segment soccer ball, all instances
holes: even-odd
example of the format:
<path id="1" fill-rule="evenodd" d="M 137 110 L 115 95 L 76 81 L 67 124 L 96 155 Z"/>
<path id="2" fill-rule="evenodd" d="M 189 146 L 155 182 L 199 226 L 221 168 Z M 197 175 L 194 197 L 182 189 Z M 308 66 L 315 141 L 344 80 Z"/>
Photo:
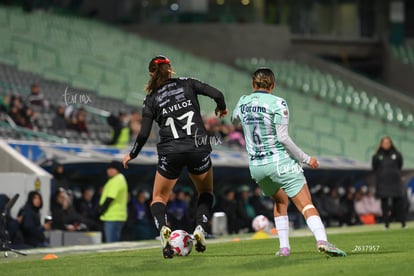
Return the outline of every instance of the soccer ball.
<path id="1" fill-rule="evenodd" d="M 259 215 L 255 217 L 252 222 L 252 227 L 256 232 L 261 231 L 266 231 L 269 225 L 269 220 L 263 215 Z"/>
<path id="2" fill-rule="evenodd" d="M 170 244 L 175 254 L 175 255 L 182 256 L 186 256 L 190 254 L 192 250 L 193 246 L 193 240 L 189 233 L 188 233 L 184 230 L 176 230 L 171 233 L 170 240 Z"/>

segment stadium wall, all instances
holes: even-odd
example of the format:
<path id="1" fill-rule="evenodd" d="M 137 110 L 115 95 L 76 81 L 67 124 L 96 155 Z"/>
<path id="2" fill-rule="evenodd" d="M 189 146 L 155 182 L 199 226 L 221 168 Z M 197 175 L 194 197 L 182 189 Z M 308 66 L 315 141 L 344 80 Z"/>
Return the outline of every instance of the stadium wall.
<path id="1" fill-rule="evenodd" d="M 411 64 L 405 64 L 401 62 L 401 61 L 394 57 L 388 45 L 387 46 L 388 50 L 384 60 L 385 66 L 384 65 L 383 77 L 386 83 L 403 91 L 412 98 L 414 97 L 414 89 L 413 91 L 414 83 L 414 66 Z"/>
<path id="2" fill-rule="evenodd" d="M 242 58 L 259 57 L 277 59 L 283 58 L 290 46 L 290 32 L 288 26 L 284 26 L 257 24 L 197 24 L 141 25 L 134 24 L 123 27 L 126 30 L 154 40 L 173 45 L 194 54 L 204 56 L 210 59 L 233 65 L 235 58 Z"/>
<path id="3" fill-rule="evenodd" d="M 46 171 L 23 156 L 5 142 L 0 140 L 0 155 L 2 159 L 0 163 L 0 193 L 4 193 L 11 199 L 15 194 L 19 194 L 19 197 L 11 211 L 12 216 L 16 216 L 18 211 L 25 203 L 29 192 L 35 190 L 39 191 L 41 193 L 43 200 L 43 208 L 40 210 L 42 217 L 50 214 L 50 185 L 52 176 Z"/>

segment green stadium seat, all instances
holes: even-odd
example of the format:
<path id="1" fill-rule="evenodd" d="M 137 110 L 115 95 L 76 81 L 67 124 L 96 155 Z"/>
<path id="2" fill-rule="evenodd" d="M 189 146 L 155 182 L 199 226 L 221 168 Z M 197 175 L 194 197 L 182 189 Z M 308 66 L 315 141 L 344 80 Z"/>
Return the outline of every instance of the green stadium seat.
<path id="1" fill-rule="evenodd" d="M 302 148 L 305 152 L 308 152 L 313 155 L 319 154 L 323 153 L 322 152 L 320 148 L 320 142 L 319 137 L 320 135 L 311 128 L 307 128 L 298 126 L 294 128 L 293 128 L 291 132 L 292 134 L 291 133 L 292 138 L 298 146 Z"/>
<path id="2" fill-rule="evenodd" d="M 343 138 L 341 137 L 331 135 L 321 134 L 319 138 L 320 145 L 321 149 L 321 152 L 325 155 L 343 156 L 345 153 L 345 144 Z"/>
<path id="3" fill-rule="evenodd" d="M 312 119 L 312 126 L 315 131 L 326 134 L 333 135 L 334 131 L 334 125 L 335 121 L 325 115 L 322 115 L 316 114 L 311 117 Z"/>
<path id="4" fill-rule="evenodd" d="M 402 125 L 407 128 L 409 128 L 414 127 L 414 115 L 411 113 L 407 113 L 404 120 L 403 119 Z"/>
<path id="5" fill-rule="evenodd" d="M 335 120 L 333 123 L 333 129 L 334 127 L 333 134 L 334 132 L 336 136 L 342 137 L 346 137 L 346 140 L 349 141 L 356 141 L 357 139 L 357 135 L 358 129 L 355 125 L 345 122 L 341 120 Z"/>
<path id="6" fill-rule="evenodd" d="M 37 72 L 49 78 L 65 82 L 80 89 L 98 90 L 101 95 L 112 97 L 140 106 L 145 95 L 144 87 L 148 79 L 147 64 L 150 56 L 162 53 L 168 56 L 172 61 L 177 75 L 195 77 L 219 88 L 224 92 L 230 111 L 234 107 L 240 96 L 251 92 L 250 73 L 260 66 L 268 66 L 274 70 L 277 78 L 277 85 L 275 94 L 287 100 L 291 113 L 289 131 L 296 142 L 306 151 L 313 154 L 322 154 L 343 155 L 360 160 L 369 160 L 379 140 L 378 133 L 384 129 L 397 132 L 400 137 L 406 137 L 409 130 L 414 128 L 413 114 L 382 102 L 367 92 L 358 90 L 336 76 L 324 73 L 308 65 L 289 60 L 281 61 L 269 61 L 260 57 L 248 59 L 238 59 L 234 62 L 246 72 L 236 70 L 226 65 L 202 59 L 179 49 L 124 32 L 96 21 L 68 16 L 59 16 L 48 13 L 38 13 L 24 14 L 20 9 L 0 7 L 0 62 L 13 63 L 22 69 Z M 201 97 L 200 102 L 203 114 L 211 114 L 216 105 L 209 98 Z M 409 61 L 412 56 L 411 51 L 404 51 L 406 57 Z M 388 125 L 401 124 L 403 128 L 395 127 L 387 129 Z M 379 113 L 385 116 L 383 122 L 377 119 Z M 401 52 L 401 48 L 391 48 L 395 52 Z"/>

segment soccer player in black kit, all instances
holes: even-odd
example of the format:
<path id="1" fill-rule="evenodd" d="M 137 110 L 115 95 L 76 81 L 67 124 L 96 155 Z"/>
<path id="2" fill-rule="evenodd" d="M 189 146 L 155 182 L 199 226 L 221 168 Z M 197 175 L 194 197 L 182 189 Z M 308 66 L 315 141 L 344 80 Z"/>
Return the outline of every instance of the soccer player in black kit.
<path id="1" fill-rule="evenodd" d="M 205 127 L 200 112 L 200 108 L 197 96 L 202 95 L 212 98 L 218 104 L 215 113 L 221 118 L 228 114 L 223 94 L 218 90 L 198 80 L 190 78 L 172 78 L 173 72 L 169 59 L 164 56 L 155 56 L 149 63 L 149 71 L 150 79 L 146 88 L 147 95 L 145 99 L 142 114 L 142 126 L 131 152 L 124 157 L 123 164 L 126 169 L 130 160 L 136 158 L 150 134 L 153 121 L 156 121 L 159 126 L 160 141 L 157 145 L 158 157 L 158 163 L 154 183 L 151 210 L 156 226 L 160 233 L 164 258 L 173 258 L 173 253 L 170 243 L 171 230 L 167 225 L 166 205 L 173 188 L 183 168 L 187 166 L 190 178 L 198 191 L 198 198 L 196 214 L 196 227 L 194 231 L 195 247 L 198 252 L 204 252 L 206 248 L 205 235 L 205 229 L 210 218 L 214 196 L 213 191 L 213 172 L 210 156 L 211 148 Z"/>

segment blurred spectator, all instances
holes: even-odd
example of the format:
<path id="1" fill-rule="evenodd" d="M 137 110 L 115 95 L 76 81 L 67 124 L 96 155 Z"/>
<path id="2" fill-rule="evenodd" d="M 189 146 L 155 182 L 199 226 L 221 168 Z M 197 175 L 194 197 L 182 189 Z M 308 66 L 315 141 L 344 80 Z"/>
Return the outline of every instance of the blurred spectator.
<path id="1" fill-rule="evenodd" d="M 177 187 L 174 192 L 176 196 L 170 199 L 167 205 L 167 209 L 168 217 L 171 223 L 171 229 L 181 229 L 190 232 L 192 228 L 191 222 L 189 218 L 189 211 L 186 199 L 185 194 L 181 187 Z"/>
<path id="2" fill-rule="evenodd" d="M 86 122 L 86 113 L 85 109 L 81 108 L 76 111 L 75 116 L 70 122 L 69 124 L 69 128 L 74 130 L 80 133 L 89 133 Z"/>
<path id="3" fill-rule="evenodd" d="M 10 107 L 9 114 L 8 114 L 15 124 L 23 127 L 26 123 L 26 121 L 24 115 L 23 110 L 21 109 L 16 105 Z"/>
<path id="4" fill-rule="evenodd" d="M 67 121 L 65 117 L 65 107 L 64 105 L 60 105 L 56 108 L 56 112 L 52 120 L 52 126 L 53 130 L 65 130 L 67 127 Z"/>
<path id="5" fill-rule="evenodd" d="M 5 113 L 9 113 L 10 107 L 11 97 L 9 95 L 5 95 L 5 96 L 0 98 L 0 114 L 1 112 Z"/>
<path id="6" fill-rule="evenodd" d="M 406 226 L 406 206 L 407 202 L 406 197 L 406 189 L 401 178 L 401 171 L 403 163 L 403 158 L 401 154 L 394 145 L 390 137 L 386 136 L 381 139 L 381 140 L 376 152 L 372 159 L 372 167 L 376 177 L 376 197 L 381 199 L 383 219 L 386 229 L 388 229 L 390 221 L 394 218 L 401 223 L 404 229 Z"/>
<path id="7" fill-rule="evenodd" d="M 74 106 L 75 105 L 67 105 L 65 108 L 64 113 L 64 117 L 68 125 L 69 124 L 75 119 L 76 112 L 76 110 Z"/>
<path id="8" fill-rule="evenodd" d="M 298 211 L 297 207 L 293 204 L 291 200 L 289 200 L 287 210 L 290 223 L 292 223 L 294 229 L 299 229 L 304 227 L 305 225 L 306 227 L 306 223 L 301 212 Z M 275 219 L 271 220 L 274 221 L 274 220 Z"/>
<path id="9" fill-rule="evenodd" d="M 375 224 L 378 217 L 382 217 L 381 205 L 381 201 L 375 198 L 368 190 L 366 186 L 362 186 L 355 194 L 354 207 L 356 212 L 359 217 L 359 220 L 364 224 Z"/>
<path id="10" fill-rule="evenodd" d="M 65 167 L 61 164 L 57 162 L 54 162 L 52 166 L 52 172 L 51 172 L 53 176 L 51 183 L 51 196 L 53 197 L 57 191 L 61 188 L 65 189 L 66 190 L 70 189 L 70 185 L 69 178 L 66 172 L 65 171 Z"/>
<path id="11" fill-rule="evenodd" d="M 52 220 L 47 220 L 42 224 L 40 213 L 40 210 L 43 206 L 43 201 L 42 197 L 40 193 L 36 191 L 31 191 L 28 195 L 26 203 L 23 208 L 19 212 L 18 218 L 19 216 L 20 225 L 23 235 L 25 244 L 34 247 L 44 247 L 48 246 L 48 242 L 45 236 L 45 231 L 51 230 L 52 224 Z"/>
<path id="12" fill-rule="evenodd" d="M 192 210 L 196 210 L 197 206 L 197 199 L 198 198 L 194 197 L 194 191 L 191 187 L 187 186 L 182 188 L 183 194 L 184 192 L 183 200 L 186 202 L 188 210 L 187 215 L 188 220 L 193 223 L 192 228 L 193 228 L 197 225 L 194 225 L 196 213 Z M 211 227 L 211 224 L 209 224 L 209 227 Z"/>
<path id="13" fill-rule="evenodd" d="M 130 130 L 130 140 L 133 141 L 135 140 L 138 134 L 141 129 L 142 115 L 136 110 L 132 110 L 129 117 L 128 126 Z"/>
<path id="14" fill-rule="evenodd" d="M 127 124 L 127 115 L 125 112 L 121 111 L 118 117 L 112 114 L 107 118 L 107 122 L 112 129 L 112 137 L 110 141 L 106 144 L 122 148 L 127 146 L 129 142 L 130 136 L 130 129 Z"/>
<path id="15" fill-rule="evenodd" d="M 222 123 L 220 123 L 218 119 L 215 117 L 211 117 L 213 118 L 208 118 L 204 123 L 207 133 L 209 137 L 213 137 L 217 140 L 224 141 L 224 135 L 228 134 L 225 132 L 227 131 L 223 131 L 224 128 Z"/>
<path id="16" fill-rule="evenodd" d="M 107 168 L 108 181 L 105 183 L 99 203 L 101 212 L 100 219 L 104 224 L 105 242 L 116 242 L 121 240 L 121 232 L 124 224 L 127 219 L 128 189 L 127 182 L 124 176 L 121 172 L 122 168 L 122 164 L 117 161 L 112 161 Z"/>
<path id="17" fill-rule="evenodd" d="M 347 225 L 354 225 L 360 223 L 358 216 L 356 213 L 354 205 L 355 195 L 355 188 L 351 186 L 346 189 L 346 193 L 345 194 L 341 199 L 341 204 L 343 207 L 345 211 L 343 218 L 343 223 Z"/>
<path id="18" fill-rule="evenodd" d="M 253 219 L 256 215 L 255 211 L 253 207 L 250 203 L 250 190 L 249 186 L 245 185 L 243 185 L 242 187 L 241 185 L 239 192 L 239 196 L 237 200 L 237 204 L 238 204 L 237 208 L 238 228 L 239 230 L 244 229 L 248 229 L 249 232 L 253 232 L 252 225 L 252 221 Z"/>
<path id="19" fill-rule="evenodd" d="M 270 204 L 267 203 L 265 197 L 264 199 L 263 193 L 260 187 L 256 186 L 253 190 L 253 192 L 250 198 L 250 203 L 254 209 L 256 215 L 263 215 L 267 217 L 270 221 L 274 221 L 273 210 L 273 202 L 270 202 Z"/>
<path id="20" fill-rule="evenodd" d="M 81 198 L 76 201 L 76 210 L 82 217 L 87 219 L 86 222 L 88 230 L 95 231 L 103 231 L 99 218 L 99 207 L 96 201 L 94 201 L 94 189 L 90 187 L 82 188 L 82 194 Z"/>
<path id="21" fill-rule="evenodd" d="M 241 125 L 236 126 L 232 125 L 230 125 L 229 128 L 229 132 L 227 136 L 227 141 L 229 145 L 230 146 L 245 147 L 245 142 L 242 127 Z"/>
<path id="22" fill-rule="evenodd" d="M 344 217 L 346 212 L 345 207 L 341 205 L 341 201 L 340 197 L 338 193 L 338 188 L 334 187 L 330 189 L 329 194 L 324 199 L 323 203 L 324 209 L 328 212 L 328 216 L 326 219 L 326 225 L 327 227 L 331 226 L 332 221 L 337 221 L 339 224 L 339 226 L 342 226 L 344 222 Z"/>
<path id="23" fill-rule="evenodd" d="M 152 216 L 149 207 L 149 196 L 146 191 L 140 190 L 135 197 L 135 201 L 134 199 L 133 202 L 136 217 L 135 228 L 135 240 L 143 240 L 152 239 L 159 235 L 158 234 L 156 229 L 153 224 L 152 220 Z"/>
<path id="24" fill-rule="evenodd" d="M 136 200 L 132 194 L 128 191 L 127 210 L 127 218 L 124 224 L 123 225 L 121 232 L 121 236 L 120 240 L 123 241 L 130 241 L 135 240 L 135 227 L 137 214 L 134 205 Z"/>
<path id="25" fill-rule="evenodd" d="M 10 200 L 8 196 L 4 194 L 0 194 L 0 212 L 1 216 L 0 225 L 0 240 L 4 242 L 8 241 L 10 242 L 9 246 L 15 249 L 25 248 L 23 235 L 20 229 L 18 221 L 10 215 L 10 210 L 5 210 L 6 205 Z"/>
<path id="26" fill-rule="evenodd" d="M 328 187 L 323 187 L 322 185 L 318 184 L 316 186 L 311 188 L 312 197 L 312 201 L 319 213 L 322 221 L 324 222 L 325 226 L 327 226 L 327 223 L 329 219 L 329 214 L 327 210 L 325 208 L 327 207 L 324 205 L 325 197 L 329 196 L 326 194 L 330 192 Z"/>
<path id="27" fill-rule="evenodd" d="M 39 126 L 38 120 L 39 114 L 32 109 L 32 107 L 28 106 L 27 105 L 23 111 L 25 113 L 23 114 L 24 120 L 24 122 L 22 126 L 32 130 L 36 131 L 38 130 L 40 125 Z"/>
<path id="28" fill-rule="evenodd" d="M 205 127 L 207 131 L 209 137 L 215 137 L 214 141 L 222 143 L 228 146 L 243 147 L 245 146 L 245 142 L 243 134 L 242 126 L 235 126 L 231 124 L 228 124 L 224 121 L 220 121 L 215 117 L 207 118 L 203 117 Z"/>
<path id="29" fill-rule="evenodd" d="M 10 99 L 9 108 L 4 107 L 3 110 L 8 110 L 8 114 L 15 124 L 21 127 L 27 128 L 33 130 L 37 131 L 39 127 L 38 118 L 39 114 L 35 112 L 30 105 L 24 105 L 22 98 L 18 95 L 13 95 Z"/>
<path id="30" fill-rule="evenodd" d="M 13 95 L 11 98 L 9 109 L 9 113 L 8 113 L 11 119 L 19 126 L 24 126 L 25 124 L 25 107 L 21 98 L 19 95 Z"/>
<path id="31" fill-rule="evenodd" d="M 225 124 L 227 123 L 223 120 L 221 120 L 218 126 L 218 130 L 217 134 L 219 135 L 216 135 L 222 139 L 220 140 L 226 141 L 230 132 L 230 128 L 234 125 L 229 124 Z"/>
<path id="32" fill-rule="evenodd" d="M 227 229 L 229 234 L 233 234 L 238 233 L 237 210 L 238 207 L 236 199 L 236 195 L 235 191 L 231 188 L 227 188 L 224 193 L 224 197 L 220 200 L 219 205 L 216 207 L 218 212 L 219 211 L 220 211 L 225 213 L 227 218 Z"/>
<path id="33" fill-rule="evenodd" d="M 53 216 L 52 229 L 68 231 L 72 232 L 77 231 L 88 230 L 85 223 L 86 219 L 82 218 L 82 216 L 78 214 L 72 205 L 72 203 L 65 189 L 59 188 L 55 194 L 54 200 L 52 203 L 52 218 Z"/>
<path id="34" fill-rule="evenodd" d="M 25 104 L 24 103 L 22 97 L 18 94 L 13 94 L 10 99 L 10 102 L 9 107 L 17 107 L 18 110 L 22 110 L 23 109 Z"/>
<path id="35" fill-rule="evenodd" d="M 44 97 L 43 93 L 41 92 L 40 85 L 35 83 L 31 85 L 31 92 L 29 96 L 27 98 L 27 102 L 32 105 L 35 105 L 40 106 L 44 108 L 48 108 L 49 104 L 47 100 Z"/>

